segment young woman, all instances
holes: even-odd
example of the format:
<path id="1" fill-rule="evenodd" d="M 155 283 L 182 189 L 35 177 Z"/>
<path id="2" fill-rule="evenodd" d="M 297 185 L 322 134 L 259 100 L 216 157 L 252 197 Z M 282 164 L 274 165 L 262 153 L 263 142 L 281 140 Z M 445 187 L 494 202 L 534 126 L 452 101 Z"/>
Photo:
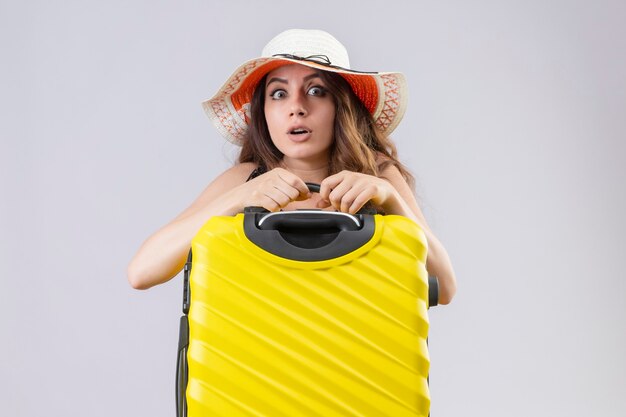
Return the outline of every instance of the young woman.
<path id="1" fill-rule="evenodd" d="M 428 240 L 427 271 L 439 279 L 439 303 L 448 304 L 456 292 L 456 280 L 447 252 L 429 228 L 412 192 L 412 177 L 397 158 L 395 147 L 388 136 L 402 118 L 406 104 L 406 84 L 401 73 L 369 73 L 350 70 L 347 52 L 337 40 L 326 32 L 314 30 L 290 30 L 277 35 L 263 50 L 262 57 L 247 62 L 240 66 L 215 96 L 202 104 L 222 135 L 242 147 L 238 163 L 217 177 L 188 208 L 146 240 L 130 263 L 128 270 L 129 281 L 134 288 L 145 289 L 169 280 L 183 268 L 192 238 L 209 217 L 219 215 L 235 215 L 248 206 L 261 206 L 271 211 L 305 208 L 317 208 L 355 213 L 366 204 L 372 204 L 383 213 L 402 215 L 412 219 L 422 227 Z M 305 182 L 320 183 L 320 193 L 310 193 Z"/>

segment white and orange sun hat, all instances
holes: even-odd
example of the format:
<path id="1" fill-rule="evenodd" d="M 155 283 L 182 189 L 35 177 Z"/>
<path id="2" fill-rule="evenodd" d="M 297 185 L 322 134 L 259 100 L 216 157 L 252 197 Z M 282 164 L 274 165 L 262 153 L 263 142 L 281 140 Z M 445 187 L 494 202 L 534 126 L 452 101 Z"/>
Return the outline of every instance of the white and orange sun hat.
<path id="1" fill-rule="evenodd" d="M 403 74 L 396 72 L 363 72 L 350 69 L 348 54 L 346 48 L 329 33 L 319 30 L 290 29 L 281 33 L 271 40 L 265 47 L 260 58 L 250 60 L 241 65 L 229 78 L 218 92 L 211 98 L 202 103 L 204 109 L 222 136 L 234 144 L 241 145 L 248 127 L 250 102 L 254 91 L 259 81 L 269 72 L 279 67 L 295 63 L 322 70 L 337 73 L 347 80 L 355 93 L 372 115 L 376 126 L 387 136 L 397 127 L 405 112 L 408 95 L 406 80 Z"/>

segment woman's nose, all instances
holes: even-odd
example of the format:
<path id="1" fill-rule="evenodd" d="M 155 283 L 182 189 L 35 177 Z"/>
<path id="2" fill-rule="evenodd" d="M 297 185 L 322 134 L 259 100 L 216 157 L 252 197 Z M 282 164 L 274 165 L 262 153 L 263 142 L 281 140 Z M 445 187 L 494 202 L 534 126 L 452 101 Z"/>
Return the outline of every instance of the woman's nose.
<path id="1" fill-rule="evenodd" d="M 306 116 L 308 112 L 307 111 L 306 106 L 304 102 L 304 98 L 300 95 L 297 95 L 292 97 L 292 101 L 290 109 L 290 116 L 302 116 L 300 117 Z"/>

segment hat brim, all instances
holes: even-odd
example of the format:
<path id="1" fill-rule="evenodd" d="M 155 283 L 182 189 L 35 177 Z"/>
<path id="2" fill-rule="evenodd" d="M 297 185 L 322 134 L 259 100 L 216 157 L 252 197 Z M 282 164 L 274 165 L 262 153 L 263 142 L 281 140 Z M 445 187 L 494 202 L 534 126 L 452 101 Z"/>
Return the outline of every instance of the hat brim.
<path id="1" fill-rule="evenodd" d="M 205 111 L 222 136 L 234 144 L 241 145 L 244 139 L 248 127 L 250 102 L 254 91 L 260 80 L 268 73 L 282 66 L 293 64 L 297 64 L 339 74 L 350 84 L 354 92 L 372 115 L 376 126 L 384 134 L 389 135 L 399 124 L 405 112 L 408 98 L 408 91 L 404 75 L 396 72 L 366 73 L 326 65 L 311 61 L 286 58 L 264 57 L 250 60 L 238 67 L 215 95 L 202 103 Z"/>

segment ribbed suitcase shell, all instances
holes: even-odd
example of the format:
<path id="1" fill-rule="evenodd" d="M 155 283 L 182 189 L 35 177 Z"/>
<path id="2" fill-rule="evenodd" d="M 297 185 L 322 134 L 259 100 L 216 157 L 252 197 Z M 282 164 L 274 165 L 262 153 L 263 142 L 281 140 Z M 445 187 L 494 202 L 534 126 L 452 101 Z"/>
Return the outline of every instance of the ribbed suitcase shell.
<path id="1" fill-rule="evenodd" d="M 305 262 L 281 258 L 260 248 L 246 238 L 242 214 L 232 217 L 212 217 L 192 241 L 193 265 L 190 278 L 191 300 L 189 315 L 188 381 L 186 397 L 188 417 L 219 417 L 372 416 L 428 416 L 430 404 L 428 384 L 429 360 L 426 340 L 428 332 L 428 281 L 425 263 L 427 250 L 424 232 L 412 221 L 404 217 L 374 215 L 375 229 L 373 238 L 351 253 L 333 259 Z"/>

